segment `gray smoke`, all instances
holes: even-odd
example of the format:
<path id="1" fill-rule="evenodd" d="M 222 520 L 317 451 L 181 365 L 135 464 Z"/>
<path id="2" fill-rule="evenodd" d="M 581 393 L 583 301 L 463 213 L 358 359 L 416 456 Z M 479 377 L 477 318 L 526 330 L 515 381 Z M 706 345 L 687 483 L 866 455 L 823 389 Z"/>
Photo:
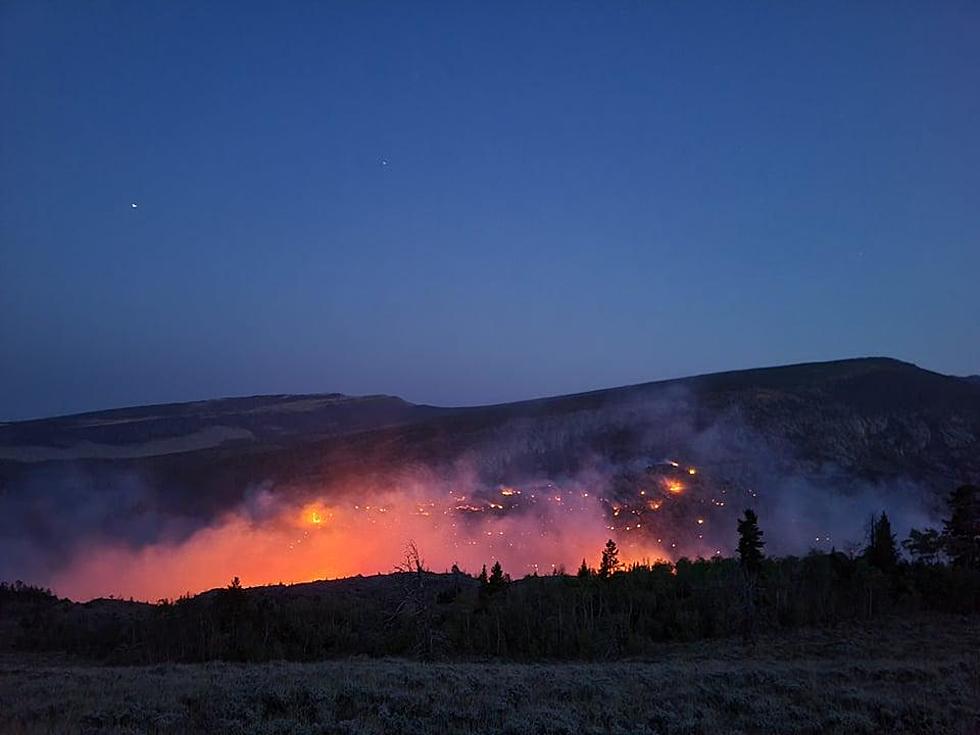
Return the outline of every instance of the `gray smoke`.
<path id="1" fill-rule="evenodd" d="M 94 548 L 110 545 L 136 551 L 162 543 L 177 545 L 201 529 L 219 525 L 231 513 L 256 524 L 273 523 L 285 509 L 322 496 L 354 502 L 362 493 L 391 493 L 399 488 L 429 487 L 436 496 L 455 490 L 476 498 L 490 498 L 502 484 L 602 493 L 609 509 L 649 481 L 644 474 L 649 464 L 668 457 L 699 469 L 698 492 L 678 499 L 669 514 L 647 516 L 642 532 L 660 538 L 682 523 L 685 542 L 677 548 L 688 552 L 694 539 L 704 548 L 730 553 L 735 544 L 735 517 L 747 506 L 759 512 L 770 553 L 805 553 L 809 548 L 853 550 L 860 544 L 869 515 L 887 511 L 900 538 L 911 528 L 937 524 L 942 507 L 934 490 L 904 476 L 869 479 L 838 463 L 805 455 L 782 432 L 763 433 L 736 407 L 703 407 L 691 392 L 674 386 L 639 400 L 609 401 L 563 413 L 504 419 L 473 434 L 463 450 L 425 459 L 396 457 L 382 473 L 364 466 L 365 481 L 349 481 L 352 476 L 316 481 L 299 480 L 285 471 L 225 485 L 217 498 L 192 485 L 172 486 L 164 473 L 120 469 L 114 462 L 48 464 L 8 484 L 0 493 L 0 578 L 43 583 Z M 714 519 L 702 529 L 691 524 L 708 510 Z M 528 514 L 540 512 L 527 503 L 512 512 Z"/>

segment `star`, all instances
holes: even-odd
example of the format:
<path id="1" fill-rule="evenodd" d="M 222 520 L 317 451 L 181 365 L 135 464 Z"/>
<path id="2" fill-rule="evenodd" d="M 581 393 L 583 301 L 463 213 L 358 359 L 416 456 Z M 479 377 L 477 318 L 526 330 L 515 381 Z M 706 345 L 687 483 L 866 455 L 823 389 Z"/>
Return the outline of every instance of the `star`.
<path id="1" fill-rule="evenodd" d="M 130 205 L 132 209 L 138 208 L 139 204 L 136 202 L 132 202 Z"/>

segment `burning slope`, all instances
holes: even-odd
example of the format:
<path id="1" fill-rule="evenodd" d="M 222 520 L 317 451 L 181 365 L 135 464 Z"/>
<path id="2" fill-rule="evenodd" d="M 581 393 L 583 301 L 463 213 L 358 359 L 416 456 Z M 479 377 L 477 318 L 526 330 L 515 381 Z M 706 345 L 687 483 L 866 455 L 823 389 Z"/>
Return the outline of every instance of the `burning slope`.
<path id="1" fill-rule="evenodd" d="M 512 575 L 576 568 L 584 557 L 593 563 L 606 538 L 615 538 L 627 560 L 730 553 L 737 515 L 750 504 L 760 513 L 771 551 L 801 553 L 813 545 L 843 547 L 860 538 L 867 514 L 888 510 L 897 531 L 934 522 L 942 493 L 980 474 L 980 385 L 889 360 L 856 360 L 722 374 L 507 405 L 464 409 L 420 407 L 387 398 L 358 400 L 335 396 L 254 398 L 142 409 L 5 425 L 0 438 L 11 446 L 49 447 L 48 457 L 84 441 L 114 446 L 95 459 L 30 461 L 0 460 L 0 578 L 22 578 L 80 598 L 106 594 L 155 598 L 222 585 L 236 575 L 253 584 L 389 571 L 410 539 L 416 541 L 434 570 L 457 564 L 473 572 L 498 558 Z M 240 429 L 255 437 L 200 450 L 148 456 L 130 445 L 170 440 L 217 425 Z"/>
<path id="2" fill-rule="evenodd" d="M 401 559 L 407 542 L 416 541 L 430 567 L 439 571 L 455 565 L 472 572 L 499 560 L 512 576 L 576 569 L 583 558 L 594 567 L 606 538 L 616 539 L 624 563 L 730 553 L 736 504 L 730 504 L 729 497 L 746 501 L 753 493 L 719 486 L 697 470 L 672 462 L 653 465 L 638 473 L 622 473 L 609 482 L 594 477 L 592 485 L 579 478 L 561 485 L 551 482 L 524 485 L 469 488 L 412 484 L 386 490 L 359 488 L 338 499 L 309 489 L 280 492 L 266 489 L 254 495 L 247 504 L 179 542 L 154 544 L 135 550 L 122 545 L 100 544 L 82 550 L 51 582 L 59 593 L 78 599 L 112 595 L 154 600 L 218 586 L 237 575 L 253 586 L 387 572 Z"/>

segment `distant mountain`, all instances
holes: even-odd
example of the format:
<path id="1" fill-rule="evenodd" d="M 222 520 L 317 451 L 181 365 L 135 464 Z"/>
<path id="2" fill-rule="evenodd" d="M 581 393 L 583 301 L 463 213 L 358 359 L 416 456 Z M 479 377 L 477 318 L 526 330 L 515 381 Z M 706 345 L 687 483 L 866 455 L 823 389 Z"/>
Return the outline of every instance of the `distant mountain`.
<path id="1" fill-rule="evenodd" d="M 39 461 L 51 459 L 128 458 L 169 454 L 213 448 L 220 445 L 304 441 L 358 431 L 415 422 L 442 413 L 447 410 L 414 405 L 390 396 L 353 397 L 335 393 L 331 394 L 255 396 L 117 409 L 46 419 L 0 424 L 0 459 Z"/>
<path id="2" fill-rule="evenodd" d="M 866 358 L 727 372 L 506 404 L 467 408 L 444 408 L 411 404 L 390 396 L 347 397 L 339 394 L 261 396 L 122 409 L 0 425 L 0 492 L 38 470 L 52 476 L 64 470 L 90 478 L 121 470 L 165 490 L 172 503 L 194 502 L 203 510 L 239 497 L 248 486 L 263 482 L 271 486 L 313 482 L 328 490 L 354 479 L 383 479 L 410 468 L 436 471 L 466 463 L 475 478 L 491 483 L 532 476 L 549 477 L 574 473 L 592 464 L 615 465 L 677 455 L 740 472 L 739 466 L 770 462 L 773 471 L 877 481 L 903 477 L 943 492 L 956 482 L 980 477 L 980 382 L 972 378 L 946 376 L 889 358 Z"/>

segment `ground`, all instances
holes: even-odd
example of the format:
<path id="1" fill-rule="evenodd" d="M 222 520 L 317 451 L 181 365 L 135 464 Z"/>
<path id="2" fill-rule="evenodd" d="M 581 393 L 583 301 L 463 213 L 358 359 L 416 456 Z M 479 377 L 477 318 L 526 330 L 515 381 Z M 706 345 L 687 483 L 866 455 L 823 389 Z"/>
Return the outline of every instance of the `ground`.
<path id="1" fill-rule="evenodd" d="M 0 659 L 0 733 L 447 733 L 848 733 L 980 733 L 980 621 L 976 618 L 934 617 L 805 632 L 759 640 L 752 648 L 734 640 L 667 646 L 653 660 L 591 663 L 430 663 L 396 660 L 356 660 L 309 663 L 162 665 L 143 667 L 105 667 L 12 655 Z"/>

